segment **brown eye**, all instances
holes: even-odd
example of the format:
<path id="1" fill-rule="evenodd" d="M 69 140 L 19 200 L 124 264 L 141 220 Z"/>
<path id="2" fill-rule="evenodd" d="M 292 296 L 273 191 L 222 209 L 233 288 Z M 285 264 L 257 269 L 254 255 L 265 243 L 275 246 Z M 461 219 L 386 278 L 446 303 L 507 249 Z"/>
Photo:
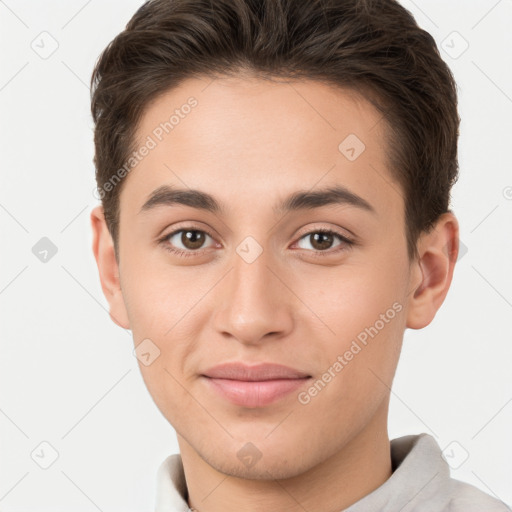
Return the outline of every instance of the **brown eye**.
<path id="1" fill-rule="evenodd" d="M 310 239 L 312 247 L 317 250 L 325 250 L 330 248 L 333 244 L 334 236 L 331 234 L 320 232 L 321 233 L 316 233 L 308 235 Z"/>
<path id="2" fill-rule="evenodd" d="M 205 233 L 197 230 L 182 230 L 182 234 L 180 240 L 181 242 L 187 249 L 194 250 L 201 248 L 205 240 Z"/>
<path id="3" fill-rule="evenodd" d="M 192 254 L 196 251 L 203 249 L 207 238 L 213 240 L 212 237 L 205 232 L 201 230 L 185 228 L 173 232 L 166 236 L 160 241 L 171 250 L 183 253 L 189 252 Z"/>
<path id="4" fill-rule="evenodd" d="M 304 235 L 299 239 L 298 246 L 302 249 L 310 249 L 304 243 L 305 240 L 310 245 L 313 253 L 318 252 L 316 253 L 326 252 L 331 248 L 340 246 L 343 250 L 343 246 L 348 247 L 352 245 L 352 241 L 341 235 L 333 231 L 320 229 L 318 230 L 312 231 Z M 338 239 L 339 243 L 336 243 L 336 239 Z M 336 251 L 328 251 L 330 253 Z"/>

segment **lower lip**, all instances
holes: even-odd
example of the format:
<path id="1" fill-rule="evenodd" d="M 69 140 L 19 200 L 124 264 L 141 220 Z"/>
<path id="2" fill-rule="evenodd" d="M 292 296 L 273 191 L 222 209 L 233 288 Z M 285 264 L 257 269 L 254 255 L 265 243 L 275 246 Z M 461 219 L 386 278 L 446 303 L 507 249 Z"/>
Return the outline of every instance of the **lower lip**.
<path id="1" fill-rule="evenodd" d="M 233 403 L 240 406 L 249 407 L 262 407 L 270 404 L 276 401 L 301 387 L 310 378 L 292 379 L 285 379 L 262 381 L 246 381 L 212 378 L 206 377 L 206 379 L 216 391 Z"/>

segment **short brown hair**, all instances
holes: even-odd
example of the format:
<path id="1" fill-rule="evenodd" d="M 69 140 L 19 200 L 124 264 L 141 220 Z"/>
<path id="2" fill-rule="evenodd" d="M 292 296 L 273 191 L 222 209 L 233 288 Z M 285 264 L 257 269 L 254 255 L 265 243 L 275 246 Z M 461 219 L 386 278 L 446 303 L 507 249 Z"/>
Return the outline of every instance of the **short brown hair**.
<path id="1" fill-rule="evenodd" d="M 199 76 L 234 75 L 248 71 L 256 76 L 292 79 L 312 79 L 361 92 L 375 106 L 385 119 L 389 170 L 402 189 L 405 205 L 406 233 L 409 259 L 417 257 L 417 240 L 421 232 L 430 230 L 441 214 L 449 211 L 450 191 L 458 176 L 457 144 L 459 131 L 456 84 L 451 71 L 440 55 L 433 37 L 417 25 L 411 13 L 394 0 L 148 0 L 132 17 L 123 31 L 112 40 L 99 57 L 91 78 L 91 106 L 94 129 L 96 179 L 108 226 L 118 256 L 119 196 L 124 179 L 116 186 L 105 187 L 134 150 L 137 126 L 149 102 L 186 79 Z"/>

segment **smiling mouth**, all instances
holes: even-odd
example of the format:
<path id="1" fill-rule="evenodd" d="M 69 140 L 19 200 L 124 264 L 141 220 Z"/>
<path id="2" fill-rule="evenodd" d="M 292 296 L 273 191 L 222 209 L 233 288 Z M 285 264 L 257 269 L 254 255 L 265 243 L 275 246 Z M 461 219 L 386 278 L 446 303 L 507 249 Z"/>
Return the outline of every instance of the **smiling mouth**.
<path id="1" fill-rule="evenodd" d="M 302 386 L 311 379 L 311 375 L 297 369 L 279 364 L 267 362 L 250 365 L 243 362 L 233 361 L 214 366 L 202 374 L 202 378 L 210 388 L 223 398 L 238 406 L 254 408 L 267 406 L 285 397 Z"/>
<path id="2" fill-rule="evenodd" d="M 310 377 L 279 379 L 273 379 L 257 381 L 253 380 L 249 381 L 229 379 L 205 377 L 205 379 L 212 388 L 225 399 L 238 406 L 254 408 L 267 406 L 279 400 L 284 398 L 292 392 L 297 390 L 310 380 Z"/>

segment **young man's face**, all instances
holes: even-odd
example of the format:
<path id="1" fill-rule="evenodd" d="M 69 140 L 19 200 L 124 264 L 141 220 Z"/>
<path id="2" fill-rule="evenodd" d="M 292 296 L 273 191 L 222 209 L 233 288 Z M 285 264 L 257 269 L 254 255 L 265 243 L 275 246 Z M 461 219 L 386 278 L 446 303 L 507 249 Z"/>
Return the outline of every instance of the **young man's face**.
<path id="1" fill-rule="evenodd" d="M 330 457 L 357 437 L 370 446 L 379 435 L 386 435 L 387 407 L 392 379 L 397 365 L 404 329 L 428 324 L 433 314 L 412 311 L 413 291 L 421 281 L 421 268 L 408 262 L 402 191 L 386 167 L 384 134 L 385 122 L 370 104 L 350 93 L 312 81 L 279 83 L 256 79 L 190 79 L 149 105 L 138 129 L 138 148 L 152 138 L 156 144 L 126 178 L 120 198 L 119 267 L 121 292 L 110 289 L 111 316 L 121 325 L 132 330 L 135 344 L 146 343 L 140 367 L 146 384 L 159 409 L 177 431 L 181 451 L 191 448 L 213 467 L 225 473 L 254 478 L 294 476 Z M 282 385 L 243 384 L 226 395 L 206 375 L 212 367 L 226 362 L 282 364 L 310 377 L 294 382 L 293 390 L 271 400 L 272 392 L 282 390 Z M 193 205 L 153 203 L 153 207 L 142 208 L 154 191 L 165 185 L 173 190 L 198 191 L 211 196 L 221 207 L 216 212 Z M 338 186 L 361 198 L 360 204 L 343 201 L 282 210 L 278 207 L 293 193 L 314 193 Z M 178 109 L 172 130 L 157 129 Z M 243 454 L 262 458 L 252 466 Z M 198 105 L 183 108 L 192 95 Z M 335 232 L 323 236 L 319 229 Z"/>

